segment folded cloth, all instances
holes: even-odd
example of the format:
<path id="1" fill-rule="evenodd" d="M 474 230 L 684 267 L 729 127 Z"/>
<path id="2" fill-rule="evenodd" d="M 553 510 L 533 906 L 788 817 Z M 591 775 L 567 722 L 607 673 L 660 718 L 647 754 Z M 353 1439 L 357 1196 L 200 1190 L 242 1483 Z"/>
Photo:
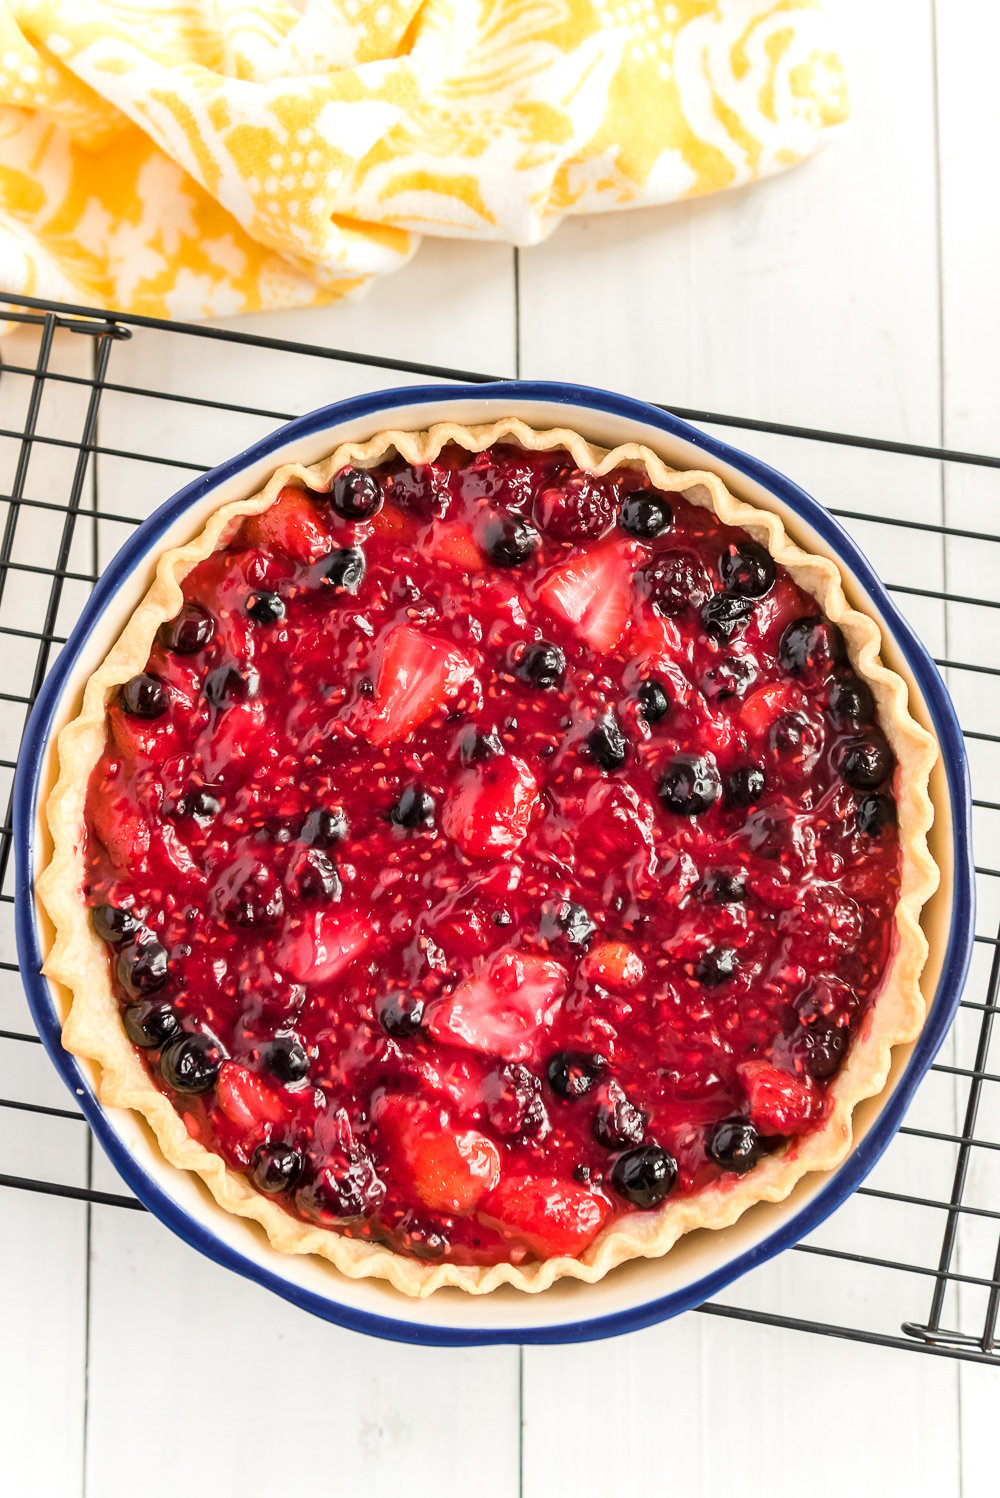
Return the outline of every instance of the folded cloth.
<path id="1" fill-rule="evenodd" d="M 0 0 L 0 285 L 4 290 L 169 317 L 194 318 L 336 300 L 406 261 L 424 234 L 536 244 L 567 214 L 659 203 L 752 181 L 807 157 L 847 116 L 844 70 L 815 0 L 286 0 Z"/>

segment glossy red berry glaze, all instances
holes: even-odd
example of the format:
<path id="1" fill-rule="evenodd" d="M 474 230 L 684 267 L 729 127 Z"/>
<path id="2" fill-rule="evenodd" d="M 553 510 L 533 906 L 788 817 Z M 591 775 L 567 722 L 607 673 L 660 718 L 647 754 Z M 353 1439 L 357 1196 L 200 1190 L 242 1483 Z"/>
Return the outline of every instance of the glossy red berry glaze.
<path id="1" fill-rule="evenodd" d="M 756 1157 L 821 1120 L 827 1090 L 891 956 L 898 867 L 888 751 L 831 628 L 787 575 L 735 569 L 733 548 L 749 540 L 677 494 L 657 497 L 644 474 L 624 470 L 598 481 L 575 471 L 569 457 L 501 446 L 476 458 L 454 447 L 416 471 L 397 459 L 374 471 L 382 493 L 356 484 L 344 504 L 379 506 L 367 519 L 342 519 L 331 496 L 291 489 L 186 579 L 187 626 L 163 629 L 141 677 L 110 706 L 107 747 L 89 785 L 86 900 L 132 913 L 170 957 L 139 998 L 168 1006 L 167 1024 L 214 1038 L 203 1090 L 173 1088 L 186 1074 L 156 1028 L 141 1052 L 193 1135 L 298 1215 L 423 1256 L 473 1264 L 579 1252 L 615 1215 L 700 1189 L 723 1174 L 716 1127 L 735 1118 Z M 696 757 L 709 804 L 692 815 L 677 800 L 676 757 Z M 116 935 L 116 987 L 130 1022 L 144 973 L 129 978 L 135 947 Z M 846 784 L 845 754 L 867 735 L 875 746 Z"/>

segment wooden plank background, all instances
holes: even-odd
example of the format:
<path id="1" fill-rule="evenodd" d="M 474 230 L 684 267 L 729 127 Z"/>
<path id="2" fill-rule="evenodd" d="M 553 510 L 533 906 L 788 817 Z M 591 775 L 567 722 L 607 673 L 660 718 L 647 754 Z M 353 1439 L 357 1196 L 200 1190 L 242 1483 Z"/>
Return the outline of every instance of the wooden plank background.
<path id="1" fill-rule="evenodd" d="M 315 1497 L 395 1490 L 420 1498 L 474 1489 L 480 1498 L 542 1498 L 555 1492 L 779 1498 L 933 1492 L 983 1498 L 996 1492 L 995 1413 L 1000 1387 L 996 1371 L 693 1315 L 621 1340 L 582 1347 L 437 1351 L 382 1344 L 324 1325 L 201 1259 L 145 1215 L 7 1192 L 0 1194 L 0 1448 L 4 1491 L 24 1498 L 166 1498 L 180 1492 L 229 1498 L 307 1491 Z M 668 209 L 573 221 L 537 250 L 427 242 L 414 261 L 356 306 L 243 319 L 237 326 L 278 336 L 497 372 L 592 382 L 666 402 L 908 440 L 1000 451 L 1000 306 L 995 287 L 1000 208 L 992 179 L 1000 122 L 994 75 L 1000 38 L 997 13 L 975 0 L 906 0 L 843 0 L 856 98 L 851 130 L 815 162 L 753 189 Z M 995 530 L 1000 522 L 996 476 L 840 450 L 747 437 L 747 445 L 780 463 L 831 505 Z M 151 336 L 114 350 L 115 379 L 262 404 L 259 374 L 235 349 Z M 859 523 L 853 528 L 889 581 L 997 597 L 997 550 Z M 214 461 L 260 433 L 262 423 L 105 397 L 101 437 L 167 454 L 182 440 L 200 461 Z M 118 1190 L 117 1180 L 76 1122 L 5 1118 L 0 1169 Z M 881 1281 L 854 1274 L 847 1303 L 819 1258 L 786 1254 L 729 1298 L 841 1317 L 883 1309 Z M 936 653 L 1000 666 L 1000 642 L 975 614 L 911 596 L 902 602 Z M 360 388 L 357 370 L 275 358 L 272 405 L 298 411 Z M 0 1041 L 0 1094 L 70 1106 L 37 1046 Z M 150 470 L 150 488 L 137 493 L 133 467 L 103 458 L 96 474 L 101 508 L 138 516 L 178 485 L 171 469 Z M 858 1199 L 835 1222 L 844 1247 L 880 1212 L 877 1229 L 890 1254 L 904 1252 L 914 1230 L 907 1214 Z M 78 431 L 86 392 L 65 384 L 45 389 L 44 429 Z M 32 457 L 31 488 L 64 494 L 71 455 L 47 448 Z M 41 511 L 20 520 L 14 556 L 51 555 L 53 531 Z M 928 1153 L 900 1145 L 893 1153 L 896 1188 L 922 1191 Z M 1000 1153 L 974 1165 L 975 1201 L 1000 1206 Z M 30 1027 L 14 974 L 0 974 L 3 1028 Z M 953 680 L 960 711 L 980 715 L 993 680 Z M 972 1273 L 989 1274 L 995 1223 L 964 1247 Z M 0 621 L 30 607 L 31 574 L 12 574 Z M 0 380 L 2 425 L 16 426 L 25 393 Z M 976 746 L 976 772 L 998 781 L 997 746 Z M 919 1283 L 900 1298 L 900 1315 L 918 1315 L 930 1292 Z M 34 357 L 34 343 L 22 333 L 4 342 L 5 358 Z M 982 1132 L 1000 1140 L 1000 1106 L 989 1098 Z M 86 371 L 89 348 L 82 339 L 59 365 Z M 100 538 L 105 559 L 123 538 L 110 524 Z M 0 448 L 0 485 L 9 493 L 11 453 Z M 987 839 L 995 849 L 1000 814 L 984 812 Z M 360 384 L 399 383 L 370 370 Z M 950 1105 L 939 1085 L 934 1120 Z M 66 616 L 80 604 L 69 587 Z"/>

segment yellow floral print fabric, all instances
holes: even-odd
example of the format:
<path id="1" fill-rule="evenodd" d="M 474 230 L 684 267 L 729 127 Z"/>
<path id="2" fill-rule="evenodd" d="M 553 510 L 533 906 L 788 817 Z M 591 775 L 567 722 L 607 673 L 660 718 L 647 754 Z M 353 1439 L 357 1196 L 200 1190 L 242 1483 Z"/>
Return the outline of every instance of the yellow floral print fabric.
<path id="1" fill-rule="evenodd" d="M 567 214 L 670 201 L 751 181 L 809 156 L 847 114 L 844 69 L 815 0 L 3 0 L 1 0 L 0 1 L 0 285 L 5 290 L 171 317 L 192 318 L 336 300 L 406 261 L 424 234 L 537 243 Z"/>

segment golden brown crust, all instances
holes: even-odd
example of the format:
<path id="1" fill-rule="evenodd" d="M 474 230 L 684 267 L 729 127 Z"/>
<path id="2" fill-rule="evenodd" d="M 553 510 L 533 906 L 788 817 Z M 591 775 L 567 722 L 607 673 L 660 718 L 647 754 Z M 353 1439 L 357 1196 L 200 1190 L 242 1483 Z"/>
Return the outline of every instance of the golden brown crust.
<path id="1" fill-rule="evenodd" d="M 939 875 L 926 843 L 934 815 L 928 785 L 938 746 L 909 713 L 907 684 L 880 661 L 881 631 L 872 618 L 848 605 L 838 565 L 824 557 L 808 554 L 789 539 L 778 516 L 734 497 L 713 473 L 672 471 L 648 448 L 628 443 L 607 452 L 566 429 L 537 431 L 510 417 L 487 425 L 467 427 L 445 422 L 419 432 L 383 431 L 367 441 L 343 443 L 329 458 L 308 468 L 293 463 L 277 471 L 258 495 L 222 506 L 195 539 L 160 556 L 152 585 L 107 657 L 85 686 L 80 714 L 58 735 L 59 776 L 45 808 L 52 839 L 51 859 L 38 878 L 37 893 L 56 933 L 43 970 L 65 1000 L 63 1039 L 68 1050 L 97 1064 L 99 1099 L 108 1106 L 134 1110 L 147 1121 L 167 1162 L 201 1177 L 222 1209 L 260 1223 L 274 1248 L 289 1254 L 319 1254 L 351 1278 L 378 1277 L 409 1296 L 425 1296 L 447 1284 L 481 1295 L 505 1284 L 536 1293 L 563 1276 L 594 1282 L 627 1259 L 662 1256 L 688 1230 L 729 1226 L 756 1201 L 782 1201 L 807 1172 L 831 1169 L 842 1161 L 852 1145 L 852 1110 L 885 1087 L 893 1046 L 915 1039 L 927 1011 L 919 984 L 929 948 L 920 925 L 921 909 L 937 887 Z M 84 803 L 90 770 L 103 750 L 106 704 L 113 689 L 144 667 L 158 625 L 176 614 L 183 600 L 181 583 L 189 571 L 230 537 L 245 517 L 266 510 L 287 482 L 325 489 L 344 465 L 374 466 L 395 451 L 411 462 L 431 461 L 449 441 L 478 452 L 499 440 L 512 440 L 529 449 L 567 448 L 578 466 L 599 475 L 624 464 L 645 467 L 657 488 L 685 491 L 690 502 L 713 509 L 723 522 L 741 527 L 762 544 L 842 630 L 854 668 L 869 685 L 898 763 L 896 791 L 902 864 L 893 959 L 860 1035 L 830 1089 L 831 1111 L 822 1127 L 762 1162 L 747 1176 L 714 1184 L 692 1197 L 669 1201 L 654 1212 L 625 1215 L 603 1230 L 579 1259 L 558 1258 L 522 1266 L 465 1267 L 448 1263 L 430 1266 L 291 1217 L 189 1136 L 175 1108 L 153 1083 L 122 1029 L 104 947 L 93 931 L 82 896 Z"/>

